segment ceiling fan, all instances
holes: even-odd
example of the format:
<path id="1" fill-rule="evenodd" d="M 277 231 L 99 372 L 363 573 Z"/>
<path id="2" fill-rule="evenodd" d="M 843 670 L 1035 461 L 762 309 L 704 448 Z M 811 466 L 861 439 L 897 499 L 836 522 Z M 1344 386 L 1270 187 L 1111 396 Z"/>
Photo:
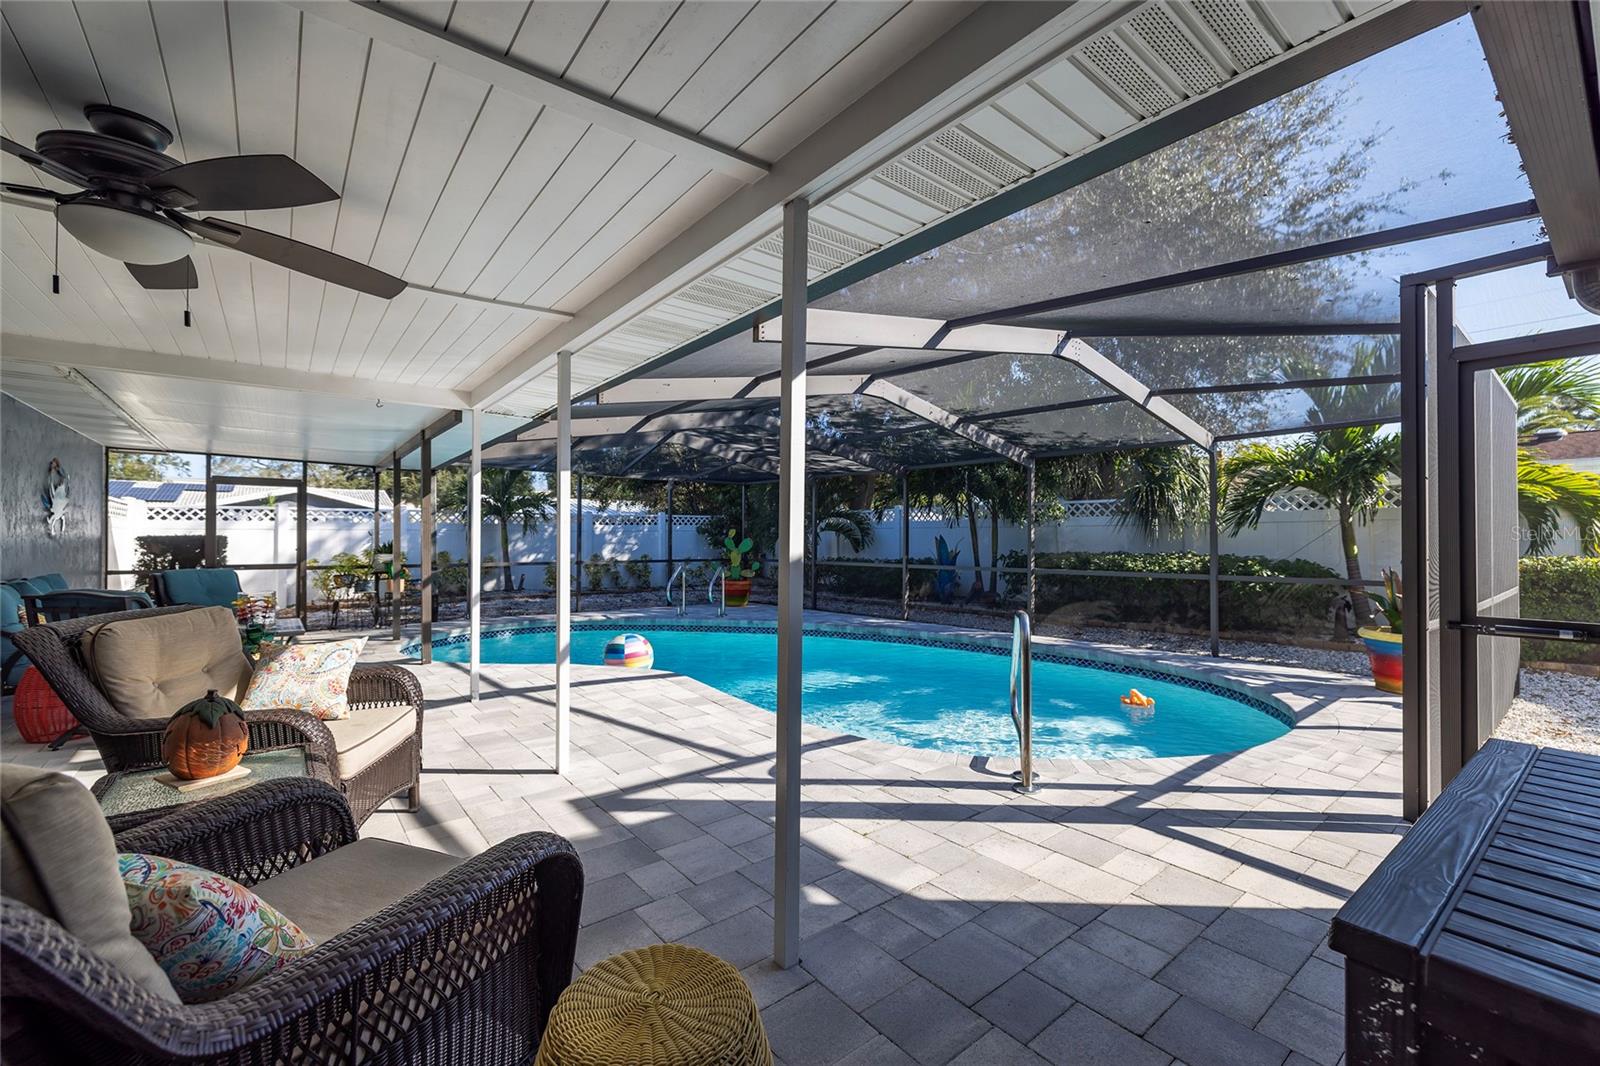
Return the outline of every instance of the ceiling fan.
<path id="1" fill-rule="evenodd" d="M 51 201 L 59 224 L 86 246 L 125 263 L 132 276 L 147 289 L 197 289 L 198 279 L 190 253 L 195 239 L 227 247 L 307 275 L 389 300 L 407 288 L 404 280 L 337 254 L 269 232 L 213 217 L 197 218 L 185 212 L 281 209 L 335 200 L 339 195 L 289 156 L 272 154 L 219 157 L 184 164 L 164 154 L 174 135 L 158 121 L 112 105 L 90 104 L 83 109 L 92 130 L 51 130 L 38 133 L 33 150 L 3 137 L 3 150 L 56 178 L 86 191 L 66 195 L 34 186 L 0 183 L 7 194 Z"/>

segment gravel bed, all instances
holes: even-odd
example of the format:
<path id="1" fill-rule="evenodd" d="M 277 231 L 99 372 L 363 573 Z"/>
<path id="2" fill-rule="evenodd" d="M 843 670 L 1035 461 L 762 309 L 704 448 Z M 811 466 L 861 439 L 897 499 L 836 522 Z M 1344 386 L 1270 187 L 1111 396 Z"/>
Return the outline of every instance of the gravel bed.
<path id="1" fill-rule="evenodd" d="M 1498 738 L 1600 755 L 1600 678 L 1553 671 L 1525 670 L 1521 671 L 1521 690 L 1495 733 Z"/>

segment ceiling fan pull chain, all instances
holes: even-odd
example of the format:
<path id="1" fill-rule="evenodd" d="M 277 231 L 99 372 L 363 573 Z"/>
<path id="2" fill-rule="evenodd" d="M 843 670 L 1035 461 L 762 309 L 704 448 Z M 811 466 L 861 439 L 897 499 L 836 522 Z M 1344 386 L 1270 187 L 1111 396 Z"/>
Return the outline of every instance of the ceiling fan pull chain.
<path id="1" fill-rule="evenodd" d="M 192 327 L 192 320 L 190 308 L 190 296 L 188 288 L 184 289 L 185 301 L 185 306 L 183 318 L 184 326 L 187 328 Z"/>
<path id="2" fill-rule="evenodd" d="M 60 295 L 59 258 L 59 239 L 60 227 L 59 216 L 53 213 L 55 221 L 54 232 L 54 245 L 52 269 L 52 294 Z"/>

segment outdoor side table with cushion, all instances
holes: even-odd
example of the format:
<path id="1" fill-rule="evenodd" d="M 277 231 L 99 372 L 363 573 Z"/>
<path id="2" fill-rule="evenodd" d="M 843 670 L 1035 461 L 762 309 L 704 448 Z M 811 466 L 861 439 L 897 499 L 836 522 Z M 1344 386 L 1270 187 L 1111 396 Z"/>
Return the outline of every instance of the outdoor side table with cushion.
<path id="1" fill-rule="evenodd" d="M 1491 739 L 1463 769 L 1335 917 L 1329 945 L 1346 955 L 1346 1055 L 1350 1065 L 1473 1063 L 1527 1066 L 1600 1062 L 1600 757 Z"/>
<path id="2" fill-rule="evenodd" d="M 240 763 L 252 772 L 247 776 L 184 792 L 155 780 L 167 772 L 164 768 L 116 771 L 97 780 L 91 790 L 114 830 L 119 831 L 169 813 L 176 807 L 221 797 L 272 780 L 310 777 L 326 781 L 329 777 L 319 764 L 308 765 L 304 748 L 294 747 L 245 754 Z"/>
<path id="3" fill-rule="evenodd" d="M 538 1054 L 537 1066 L 659 1066 L 771 1066 L 772 1055 L 754 997 L 738 970 L 720 958 L 687 945 L 667 943 L 620 953 L 592 966 L 569 985 L 551 1013 Z"/>

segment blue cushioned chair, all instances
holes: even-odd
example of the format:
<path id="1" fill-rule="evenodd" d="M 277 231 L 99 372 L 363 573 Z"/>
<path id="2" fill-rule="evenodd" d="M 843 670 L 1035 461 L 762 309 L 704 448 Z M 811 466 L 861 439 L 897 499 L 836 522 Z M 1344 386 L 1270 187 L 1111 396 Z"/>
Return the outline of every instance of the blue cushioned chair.
<path id="1" fill-rule="evenodd" d="M 230 607 L 243 591 L 236 571 L 224 568 L 199 568 L 161 572 L 153 575 L 153 588 L 159 606 L 193 605 Z"/>
<path id="2" fill-rule="evenodd" d="M 36 578 L 26 579 L 19 578 L 5 581 L 4 585 L 17 593 L 19 597 L 24 597 L 43 594 L 52 590 L 40 579 Z"/>
<path id="3" fill-rule="evenodd" d="M 29 579 L 35 586 L 40 587 L 41 592 L 62 591 L 69 589 L 68 583 L 61 573 L 57 572 L 39 576 Z"/>
<path id="4" fill-rule="evenodd" d="M 149 595 L 140 590 L 106 590 L 79 589 L 56 591 L 24 598 L 27 609 L 37 624 L 132 610 L 152 609 L 153 603 Z"/>
<path id="5" fill-rule="evenodd" d="M 0 586 L 0 677 L 7 689 L 14 688 L 29 664 L 27 658 L 12 642 L 10 634 L 27 628 L 21 617 L 23 598 L 10 582 Z"/>

